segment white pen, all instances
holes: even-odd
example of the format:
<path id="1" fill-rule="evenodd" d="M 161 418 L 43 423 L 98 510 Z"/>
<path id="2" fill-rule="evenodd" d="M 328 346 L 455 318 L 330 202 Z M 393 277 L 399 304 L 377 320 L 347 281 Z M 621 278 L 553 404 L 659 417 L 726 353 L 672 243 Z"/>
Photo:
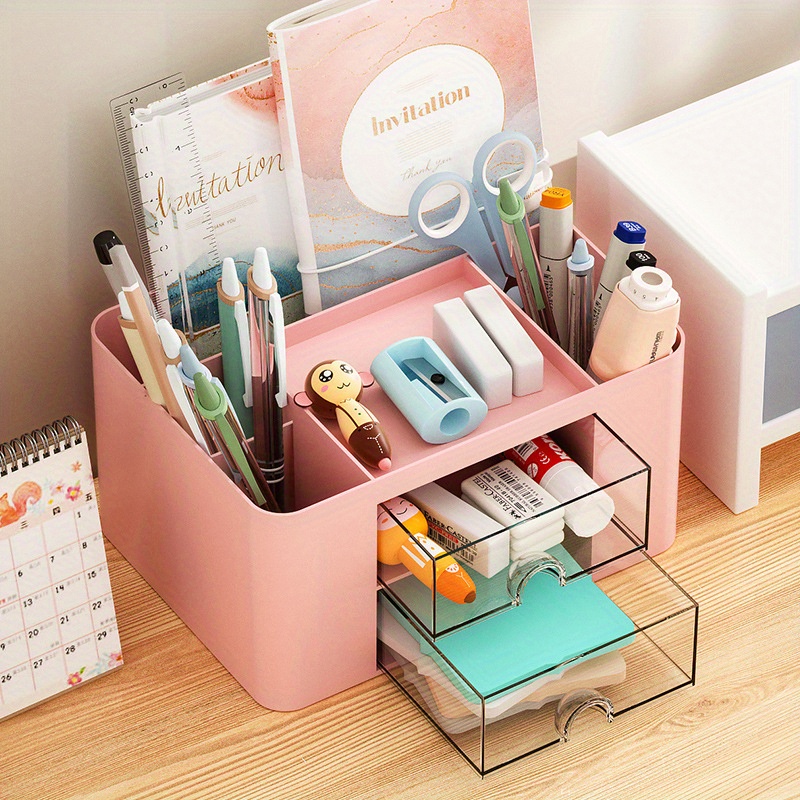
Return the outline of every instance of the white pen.
<path id="1" fill-rule="evenodd" d="M 181 412 L 181 418 L 177 420 L 182 426 L 208 454 L 209 451 L 207 445 L 194 413 L 189 403 L 180 375 L 179 366 L 181 362 L 180 351 L 182 344 L 180 337 L 167 319 L 159 319 L 156 326 L 165 358 L 165 370 L 168 382 L 176 403 Z"/>
<path id="2" fill-rule="evenodd" d="M 539 259 L 546 289 L 561 346 L 565 349 L 568 338 L 567 260 L 573 251 L 573 205 L 570 190 L 558 187 L 549 187 L 542 192 L 539 216 Z"/>

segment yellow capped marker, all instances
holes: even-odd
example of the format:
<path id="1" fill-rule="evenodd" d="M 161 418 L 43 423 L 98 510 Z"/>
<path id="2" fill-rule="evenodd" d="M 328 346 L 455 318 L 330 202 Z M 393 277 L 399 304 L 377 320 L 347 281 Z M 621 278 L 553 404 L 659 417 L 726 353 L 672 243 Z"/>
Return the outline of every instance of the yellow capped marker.
<path id="1" fill-rule="evenodd" d="M 542 192 L 540 205 L 547 208 L 556 209 L 564 208 L 572 204 L 571 191 L 561 187 L 549 187 Z"/>
<path id="2" fill-rule="evenodd" d="M 539 260 L 547 295 L 561 346 L 566 349 L 569 336 L 568 323 L 568 278 L 567 259 L 571 256 L 573 248 L 573 206 L 571 193 L 568 189 L 560 187 L 551 187 L 543 191 L 540 205 L 539 220 Z"/>

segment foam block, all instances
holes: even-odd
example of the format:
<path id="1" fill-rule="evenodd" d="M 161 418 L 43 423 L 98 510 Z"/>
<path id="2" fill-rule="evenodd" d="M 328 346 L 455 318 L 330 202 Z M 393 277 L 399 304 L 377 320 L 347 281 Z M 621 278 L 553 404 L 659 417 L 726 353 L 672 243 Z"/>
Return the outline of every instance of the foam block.
<path id="1" fill-rule="evenodd" d="M 490 409 L 511 403 L 513 374 L 512 367 L 461 298 L 453 298 L 433 305 L 433 339 L 472 385 Z"/>
<path id="2" fill-rule="evenodd" d="M 521 396 L 540 391 L 543 386 L 544 359 L 539 349 L 491 285 L 487 285 L 464 292 L 464 302 L 511 365 L 513 376 L 513 395 Z"/>

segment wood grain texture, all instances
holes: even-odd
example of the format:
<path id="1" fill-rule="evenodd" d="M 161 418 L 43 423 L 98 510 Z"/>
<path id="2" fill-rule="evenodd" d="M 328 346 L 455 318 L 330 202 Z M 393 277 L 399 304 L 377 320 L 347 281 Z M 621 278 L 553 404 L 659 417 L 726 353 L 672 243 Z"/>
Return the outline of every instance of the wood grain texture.
<path id="1" fill-rule="evenodd" d="M 800 797 L 800 434 L 770 446 L 763 453 L 761 501 L 756 509 L 734 516 L 689 471 L 681 468 L 677 541 L 656 560 L 701 604 L 696 687 L 676 691 L 619 717 L 612 725 L 582 717 L 572 739 L 480 779 L 392 685 L 382 676 L 297 713 L 270 712 L 257 705 L 110 545 L 108 555 L 125 661 L 125 666 L 83 687 L 0 723 L 0 800 L 194 798 L 229 800 L 338 800 L 458 800 L 469 798 L 558 798 L 595 800 L 787 800 Z"/>

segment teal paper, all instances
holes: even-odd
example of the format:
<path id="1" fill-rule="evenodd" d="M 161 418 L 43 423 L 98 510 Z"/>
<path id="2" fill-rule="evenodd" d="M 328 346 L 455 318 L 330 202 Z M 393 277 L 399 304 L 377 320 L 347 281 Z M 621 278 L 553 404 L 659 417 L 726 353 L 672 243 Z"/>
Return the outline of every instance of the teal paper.
<path id="1" fill-rule="evenodd" d="M 569 661 L 571 665 L 631 643 L 635 625 L 603 592 L 588 575 L 573 580 L 563 587 L 550 575 L 540 574 L 530 580 L 524 591 L 522 604 L 438 639 L 434 646 L 420 635 L 389 601 L 385 606 L 420 643 L 422 653 L 429 656 L 452 678 L 453 674 L 448 662 L 485 698 L 516 687 L 516 684 Z M 568 571 L 572 572 L 572 564 L 566 563 Z"/>

